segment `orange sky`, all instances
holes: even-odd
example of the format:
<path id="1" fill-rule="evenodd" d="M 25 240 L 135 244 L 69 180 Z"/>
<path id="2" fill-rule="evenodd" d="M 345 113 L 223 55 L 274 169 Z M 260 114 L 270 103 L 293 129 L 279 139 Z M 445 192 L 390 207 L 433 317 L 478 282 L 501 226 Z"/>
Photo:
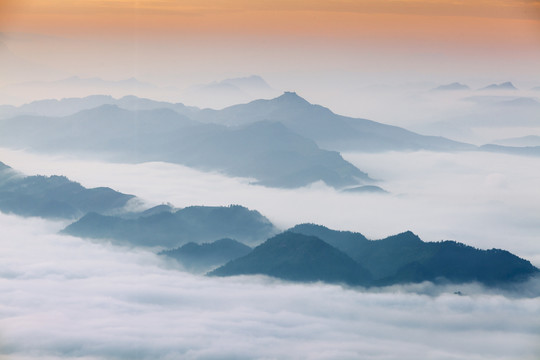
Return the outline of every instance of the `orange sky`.
<path id="1" fill-rule="evenodd" d="M 505 21 L 503 19 L 538 21 L 540 17 L 540 1 L 490 0 L 423 0 L 419 1 L 389 0 L 235 0 L 84 0 L 3 0 L 0 10 L 2 17 L 1 30 L 44 33 L 67 36 L 96 34 L 125 35 L 137 30 L 147 34 L 163 36 L 189 32 L 193 35 L 224 33 L 237 33 L 266 34 L 270 33 L 293 34 L 317 34 L 329 32 L 337 36 L 357 35 L 358 30 L 390 33 L 403 30 L 416 32 L 420 29 L 428 32 L 437 21 L 423 21 L 421 16 L 430 18 L 447 17 L 438 28 L 455 26 L 473 17 L 479 31 L 483 28 L 483 22 L 487 20 Z"/>
<path id="2" fill-rule="evenodd" d="M 316 71 L 326 67 L 341 70 L 373 69 L 398 63 L 441 72 L 457 66 L 465 69 L 471 63 L 470 72 L 487 67 L 482 62 L 497 60 L 487 66 L 496 71 L 505 66 L 509 73 L 513 66 L 525 73 L 540 63 L 540 0 L 235 0 L 0 0 L 0 32 L 49 35 L 80 41 L 94 41 L 94 45 L 66 45 L 56 44 L 54 54 L 47 54 L 52 45 L 44 42 L 25 46 L 23 42 L 8 44 L 11 50 L 26 58 L 41 59 L 51 66 L 64 61 L 71 72 L 75 72 L 75 64 L 84 64 L 88 74 L 99 71 L 90 69 L 96 62 L 127 61 L 122 51 L 130 56 L 137 52 L 137 67 L 143 68 L 144 56 L 167 52 L 160 60 L 168 65 L 199 66 L 204 63 L 209 70 L 223 64 L 223 72 L 241 72 L 244 67 L 259 74 L 258 69 L 295 71 L 306 68 Z M 105 57 L 118 43 L 118 56 Z M 220 61 L 212 63 L 208 56 L 218 57 Z M 249 61 L 251 67 L 239 65 L 241 61 Z M 275 55 L 287 53 L 286 60 Z M 181 43 L 184 51 L 174 50 Z M 404 65 L 396 71 L 407 71 Z M 438 70 L 439 65 L 447 66 Z"/>

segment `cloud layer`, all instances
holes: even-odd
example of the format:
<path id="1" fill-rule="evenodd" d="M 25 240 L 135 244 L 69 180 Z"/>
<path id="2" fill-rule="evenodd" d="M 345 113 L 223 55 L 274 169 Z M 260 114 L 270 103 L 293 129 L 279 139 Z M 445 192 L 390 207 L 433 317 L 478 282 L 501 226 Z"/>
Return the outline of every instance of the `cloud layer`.
<path id="1" fill-rule="evenodd" d="M 179 207 L 194 205 L 222 205 L 237 204 L 258 210 L 283 229 L 305 222 L 313 222 L 335 229 L 361 232 L 369 238 L 376 239 L 408 230 L 415 232 L 425 241 L 454 240 L 485 249 L 500 248 L 508 250 L 540 266 L 540 243 L 537 236 L 540 231 L 540 212 L 538 205 L 540 198 L 537 188 L 540 178 L 536 158 L 482 153 L 435 153 L 425 152 L 369 154 L 344 154 L 345 158 L 380 181 L 379 185 L 390 191 L 390 195 L 340 193 L 322 184 L 314 184 L 310 187 L 292 190 L 274 189 L 250 185 L 248 179 L 229 178 L 216 173 L 205 173 L 177 165 L 161 163 L 127 164 L 109 164 L 101 162 L 49 157 L 2 149 L 2 162 L 29 174 L 63 174 L 87 187 L 108 186 L 122 192 L 136 195 L 153 205 L 170 202 Z"/>
<path id="2" fill-rule="evenodd" d="M 396 287 L 389 291 L 371 292 L 321 284 L 305 285 L 284 283 L 263 277 L 205 278 L 178 271 L 152 253 L 94 244 L 77 238 L 57 235 L 64 224 L 0 214 L 1 239 L 0 244 L 0 356 L 10 359 L 212 359 L 234 358 L 244 359 L 302 358 L 325 359 L 395 359 L 536 359 L 539 354 L 540 304 L 537 298 L 513 298 L 474 291 L 472 286 L 459 288 L 465 295 L 460 297 L 451 292 L 428 296 L 430 284 L 419 285 L 414 289 Z M 413 293 L 409 290 L 419 290 L 425 294 Z"/>

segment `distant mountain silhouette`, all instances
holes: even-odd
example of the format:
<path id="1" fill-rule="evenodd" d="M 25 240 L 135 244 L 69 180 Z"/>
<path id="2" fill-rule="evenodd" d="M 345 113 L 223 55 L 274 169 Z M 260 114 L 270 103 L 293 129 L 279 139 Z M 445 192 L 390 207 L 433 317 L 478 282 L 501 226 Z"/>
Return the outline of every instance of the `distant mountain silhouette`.
<path id="1" fill-rule="evenodd" d="M 497 153 L 501 153 L 513 155 L 528 156 L 540 156 L 540 146 L 507 146 L 491 144 L 487 144 L 479 147 L 479 150 L 482 151 Z"/>
<path id="2" fill-rule="evenodd" d="M 339 153 L 320 149 L 314 142 L 295 133 L 279 123 L 266 121 L 239 127 L 229 127 L 213 124 L 201 124 L 169 109 L 160 109 L 133 111 L 122 109 L 115 105 L 104 105 L 65 117 L 21 116 L 0 121 L 0 145 L 14 148 L 23 147 L 45 152 L 64 152 L 88 154 L 109 160 L 130 162 L 163 161 L 182 164 L 204 170 L 218 170 L 230 175 L 254 178 L 262 185 L 281 187 L 299 187 L 318 181 L 323 181 L 330 186 L 339 187 L 358 185 L 370 180 L 367 175 L 343 159 Z"/>
<path id="3" fill-rule="evenodd" d="M 435 91 L 451 91 L 466 90 L 470 90 L 470 87 L 467 85 L 456 82 L 454 82 L 454 83 L 442 85 L 437 87 L 432 90 Z"/>
<path id="4" fill-rule="evenodd" d="M 475 281 L 488 285 L 496 285 L 514 281 L 523 280 L 534 274 L 538 274 L 538 270 L 527 261 L 503 250 L 494 249 L 488 250 L 480 250 L 454 241 L 432 242 L 424 242 L 410 231 L 380 240 L 372 241 L 357 233 L 331 230 L 322 226 L 302 223 L 289 231 L 311 236 L 315 236 L 344 252 L 368 270 L 374 276 L 374 284 L 385 285 L 400 283 L 431 281 L 447 281 L 459 283 Z"/>
<path id="5" fill-rule="evenodd" d="M 480 89 L 481 90 L 517 90 L 517 88 L 510 82 L 503 82 L 505 83 L 496 84 L 492 84 Z"/>
<path id="6" fill-rule="evenodd" d="M 192 206 L 172 212 L 167 210 L 147 216 L 141 216 L 135 219 L 126 219 L 119 216 L 105 216 L 94 213 L 90 213 L 65 228 L 63 232 L 72 235 L 89 238 L 109 240 L 120 244 L 140 246 L 174 248 L 190 242 L 202 243 L 224 238 L 232 238 L 248 244 L 257 244 L 278 232 L 269 220 L 256 211 L 240 206 L 236 206 L 222 207 Z"/>
<path id="7" fill-rule="evenodd" d="M 53 99 L 39 100 L 28 103 L 17 107 L 9 105 L 0 105 L 0 117 L 6 118 L 21 115 L 31 115 L 53 117 L 68 116 L 84 110 L 89 110 L 104 105 L 115 105 L 123 109 L 136 111 L 143 110 L 170 109 L 182 115 L 188 116 L 195 111 L 199 111 L 199 108 L 189 107 L 179 103 L 172 103 L 147 99 L 130 95 L 117 99 L 107 95 L 92 95 L 81 98 L 64 98 L 60 100 Z"/>
<path id="8" fill-rule="evenodd" d="M 230 261 L 246 255 L 252 250 L 250 247 L 231 239 L 226 238 L 210 243 L 199 244 L 191 242 L 186 244 L 179 248 L 163 251 L 158 254 L 173 258 L 182 264 L 186 270 L 197 273 L 205 273 L 214 268 L 225 264 Z"/>
<path id="9" fill-rule="evenodd" d="M 190 87 L 182 94 L 182 98 L 185 102 L 208 108 L 221 108 L 235 104 L 246 102 L 261 98 L 268 98 L 276 96 L 279 92 L 271 88 L 264 79 L 256 75 L 245 77 L 225 79 L 221 81 L 198 85 Z"/>
<path id="10" fill-rule="evenodd" d="M 371 277 L 368 271 L 342 252 L 316 237 L 289 232 L 285 232 L 268 240 L 254 249 L 247 255 L 232 261 L 208 274 L 212 276 L 224 276 L 258 274 L 267 275 L 291 281 L 314 282 L 321 281 L 331 283 L 341 283 L 359 285 L 368 285 L 371 281 Z"/>
<path id="11" fill-rule="evenodd" d="M 307 138 L 312 139 L 321 147 L 341 151 L 365 151 L 372 152 L 392 150 L 417 150 L 421 149 L 434 150 L 472 150 L 474 146 L 449 140 L 441 137 L 423 136 L 395 126 L 387 125 L 364 119 L 358 119 L 337 115 L 326 108 L 318 105 L 313 105 L 293 92 L 287 92 L 279 97 L 269 100 L 256 100 L 247 104 L 236 105 L 220 110 L 205 109 L 191 115 L 196 119 L 202 122 L 224 124 L 230 126 L 235 126 L 267 120 L 281 123 L 293 131 Z"/>
<path id="12" fill-rule="evenodd" d="M 7 165 L 0 163 L 0 211 L 25 216 L 37 216 L 47 218 L 76 218 L 88 212 L 95 212 L 108 213 L 118 211 L 134 196 L 120 193 L 108 188 L 103 187 L 90 189 L 85 188 L 78 183 L 69 180 L 63 176 L 24 176 L 14 171 Z"/>
<path id="13" fill-rule="evenodd" d="M 527 136 L 495 140 L 493 143 L 497 145 L 510 146 L 517 147 L 536 146 L 540 146 L 540 136 L 533 135 L 529 135 Z"/>
<path id="14" fill-rule="evenodd" d="M 423 136 L 398 127 L 383 124 L 368 120 L 351 118 L 338 115 L 319 105 L 313 105 L 293 92 L 286 92 L 282 96 L 269 100 L 256 100 L 246 104 L 236 105 L 221 110 L 199 109 L 178 104 L 174 104 L 129 96 L 117 100 L 110 97 L 100 96 L 78 99 L 50 100 L 32 103 L 16 108 L 9 106 L 0 107 L 0 116 L 19 114 L 33 114 L 53 116 L 72 115 L 74 110 L 88 109 L 92 105 L 101 104 L 116 105 L 124 109 L 135 110 L 155 110 L 162 108 L 173 110 L 184 116 L 201 122 L 231 126 L 246 125 L 261 121 L 279 122 L 303 137 L 314 140 L 320 147 L 342 151 L 366 151 L 371 152 L 393 150 L 417 150 L 422 149 L 442 151 L 451 150 L 473 150 L 474 146 L 449 140 L 441 137 Z"/>

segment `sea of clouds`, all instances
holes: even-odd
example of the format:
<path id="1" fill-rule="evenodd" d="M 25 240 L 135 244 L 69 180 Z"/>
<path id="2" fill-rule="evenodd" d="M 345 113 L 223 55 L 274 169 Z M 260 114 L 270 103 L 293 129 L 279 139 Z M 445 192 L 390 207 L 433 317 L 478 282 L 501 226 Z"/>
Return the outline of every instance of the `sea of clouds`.
<path id="1" fill-rule="evenodd" d="M 540 279 L 535 279 L 511 289 L 493 290 L 475 284 L 437 286 L 430 283 L 374 289 L 352 288 L 322 284 L 292 284 L 261 276 L 216 278 L 192 275 L 150 251 L 101 244 L 57 233 L 69 223 L 0 214 L 0 359 L 18 360 L 35 359 L 301 359 L 537 359 L 540 355 Z M 272 189 L 251 184 L 249 179 L 230 178 L 218 173 L 205 173 L 178 165 L 161 163 L 119 164 L 41 155 L 2 149 L 0 160 L 26 174 L 63 174 L 87 187 L 106 186 L 141 197 L 132 206 L 139 208 L 169 202 L 177 206 L 240 204 L 259 211 L 283 229 L 301 222 L 313 222 L 337 229 L 358 231 L 374 239 L 411 229 L 427 241 L 451 239 L 482 248 L 505 248 L 540 265 L 540 222 L 537 159 L 486 153 L 422 153 L 344 154 L 345 158 L 381 181 L 377 184 L 391 192 L 386 195 L 341 193 L 320 183 L 301 189 Z"/>
<path id="2" fill-rule="evenodd" d="M 12 360 L 29 359 L 297 359 L 537 359 L 540 352 L 540 303 L 537 297 L 520 297 L 491 293 L 473 285 L 451 287 L 438 292 L 431 283 L 371 291 L 324 284 L 293 284 L 262 277 L 207 278 L 183 272 L 151 252 L 92 243 L 79 238 L 56 234 L 66 223 L 0 214 L 0 354 L 0 358 Z M 456 295 L 450 290 L 461 291 L 463 295 Z M 528 285 L 540 288 L 536 281 Z"/>
<path id="3" fill-rule="evenodd" d="M 239 204 L 259 211 L 282 229 L 306 222 L 316 223 L 335 229 L 360 232 L 369 238 L 376 239 L 410 230 L 426 241 L 454 240 L 484 249 L 499 248 L 508 250 L 540 266 L 540 206 L 538 159 L 534 157 L 525 157 L 477 152 L 439 153 L 429 152 L 392 152 L 377 154 L 344 154 L 345 158 L 377 180 L 377 184 L 390 192 L 386 195 L 342 193 L 321 183 L 298 189 L 276 189 L 253 185 L 249 179 L 231 178 L 218 173 L 201 172 L 181 165 L 157 162 L 138 164 L 116 164 L 87 160 L 33 154 L 26 152 L 1 149 L 1 161 L 29 175 L 41 174 L 46 175 L 61 174 L 88 187 L 107 186 L 122 192 L 137 195 L 145 202 L 131 204 L 138 207 L 169 203 L 181 207 L 196 205 L 220 205 Z"/>

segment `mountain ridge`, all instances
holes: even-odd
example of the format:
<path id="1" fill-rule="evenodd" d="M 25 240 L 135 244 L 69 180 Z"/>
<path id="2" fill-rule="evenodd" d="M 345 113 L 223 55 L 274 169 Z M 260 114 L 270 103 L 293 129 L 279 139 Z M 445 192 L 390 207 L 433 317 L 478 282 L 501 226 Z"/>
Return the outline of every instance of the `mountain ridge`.
<path id="1" fill-rule="evenodd" d="M 73 219 L 92 211 L 96 212 L 109 213 L 119 211 L 127 205 L 128 201 L 135 198 L 135 196 L 121 193 L 106 187 L 101 187 L 88 189 L 76 182 L 71 181 L 64 176 L 43 176 L 39 175 L 31 176 L 25 176 L 17 172 L 0 161 L 0 211 L 25 216 L 36 216 L 55 219 Z"/>

